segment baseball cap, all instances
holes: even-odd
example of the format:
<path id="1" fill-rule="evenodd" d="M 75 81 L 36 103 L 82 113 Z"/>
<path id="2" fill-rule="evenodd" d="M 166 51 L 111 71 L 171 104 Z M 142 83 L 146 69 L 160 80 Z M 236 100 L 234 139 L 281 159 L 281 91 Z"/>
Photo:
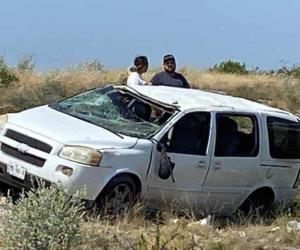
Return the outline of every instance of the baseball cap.
<path id="1" fill-rule="evenodd" d="M 173 55 L 169 54 L 168 54 L 164 56 L 163 61 L 164 63 L 169 60 L 171 60 L 175 61 L 175 57 Z"/>

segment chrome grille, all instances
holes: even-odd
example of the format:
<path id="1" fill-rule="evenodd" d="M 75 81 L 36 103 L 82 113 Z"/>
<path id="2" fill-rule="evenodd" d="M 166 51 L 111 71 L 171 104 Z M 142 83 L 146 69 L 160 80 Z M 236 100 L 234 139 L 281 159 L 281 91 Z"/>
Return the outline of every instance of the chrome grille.
<path id="1" fill-rule="evenodd" d="M 17 150 L 17 149 L 6 144 L 2 143 L 1 146 L 1 151 L 16 158 L 24 161 L 25 162 L 41 167 L 43 166 L 46 160 L 42 158 L 26 153 L 22 153 Z"/>
<path id="2" fill-rule="evenodd" d="M 43 167 L 46 161 L 47 156 L 45 156 L 45 153 L 49 154 L 52 150 L 52 146 L 44 142 L 31 137 L 11 129 L 9 129 L 5 132 L 0 148 L 2 152 L 15 158 L 34 165 L 39 167 Z M 5 137 L 15 142 L 13 143 L 5 139 Z M 29 150 L 31 148 L 39 151 Z"/>
<path id="3" fill-rule="evenodd" d="M 52 147 L 48 144 L 33 138 L 10 129 L 8 129 L 5 134 L 5 137 L 7 137 L 18 142 L 23 143 L 31 147 L 47 153 L 50 153 L 52 149 Z"/>

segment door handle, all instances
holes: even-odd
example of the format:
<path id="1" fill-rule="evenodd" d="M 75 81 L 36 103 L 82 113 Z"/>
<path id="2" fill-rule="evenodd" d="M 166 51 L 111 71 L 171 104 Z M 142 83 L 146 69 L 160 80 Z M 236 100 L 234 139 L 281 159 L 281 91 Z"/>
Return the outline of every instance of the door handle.
<path id="1" fill-rule="evenodd" d="M 222 168 L 222 163 L 220 162 L 215 162 L 214 165 L 213 169 L 216 170 L 218 170 Z"/>
<path id="2" fill-rule="evenodd" d="M 199 161 L 197 165 L 197 167 L 201 168 L 205 168 L 206 166 L 206 162 L 204 161 Z"/>

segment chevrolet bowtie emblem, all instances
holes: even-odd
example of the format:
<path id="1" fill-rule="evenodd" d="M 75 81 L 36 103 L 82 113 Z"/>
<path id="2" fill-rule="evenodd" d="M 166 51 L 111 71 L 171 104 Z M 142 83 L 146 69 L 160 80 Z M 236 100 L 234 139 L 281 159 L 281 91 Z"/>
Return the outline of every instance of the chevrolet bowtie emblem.
<path id="1" fill-rule="evenodd" d="M 21 143 L 17 145 L 17 149 L 19 152 L 23 153 L 23 154 L 28 152 L 30 148 L 27 144 Z"/>

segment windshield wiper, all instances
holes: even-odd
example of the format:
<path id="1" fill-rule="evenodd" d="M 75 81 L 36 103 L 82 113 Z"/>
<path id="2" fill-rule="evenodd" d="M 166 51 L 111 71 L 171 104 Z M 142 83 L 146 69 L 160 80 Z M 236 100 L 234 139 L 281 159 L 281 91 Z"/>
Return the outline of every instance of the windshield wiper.
<path id="1" fill-rule="evenodd" d="M 124 139 L 124 136 L 117 132 L 113 130 L 107 128 L 99 125 L 97 124 L 99 126 L 103 128 L 116 135 L 122 139 Z"/>

